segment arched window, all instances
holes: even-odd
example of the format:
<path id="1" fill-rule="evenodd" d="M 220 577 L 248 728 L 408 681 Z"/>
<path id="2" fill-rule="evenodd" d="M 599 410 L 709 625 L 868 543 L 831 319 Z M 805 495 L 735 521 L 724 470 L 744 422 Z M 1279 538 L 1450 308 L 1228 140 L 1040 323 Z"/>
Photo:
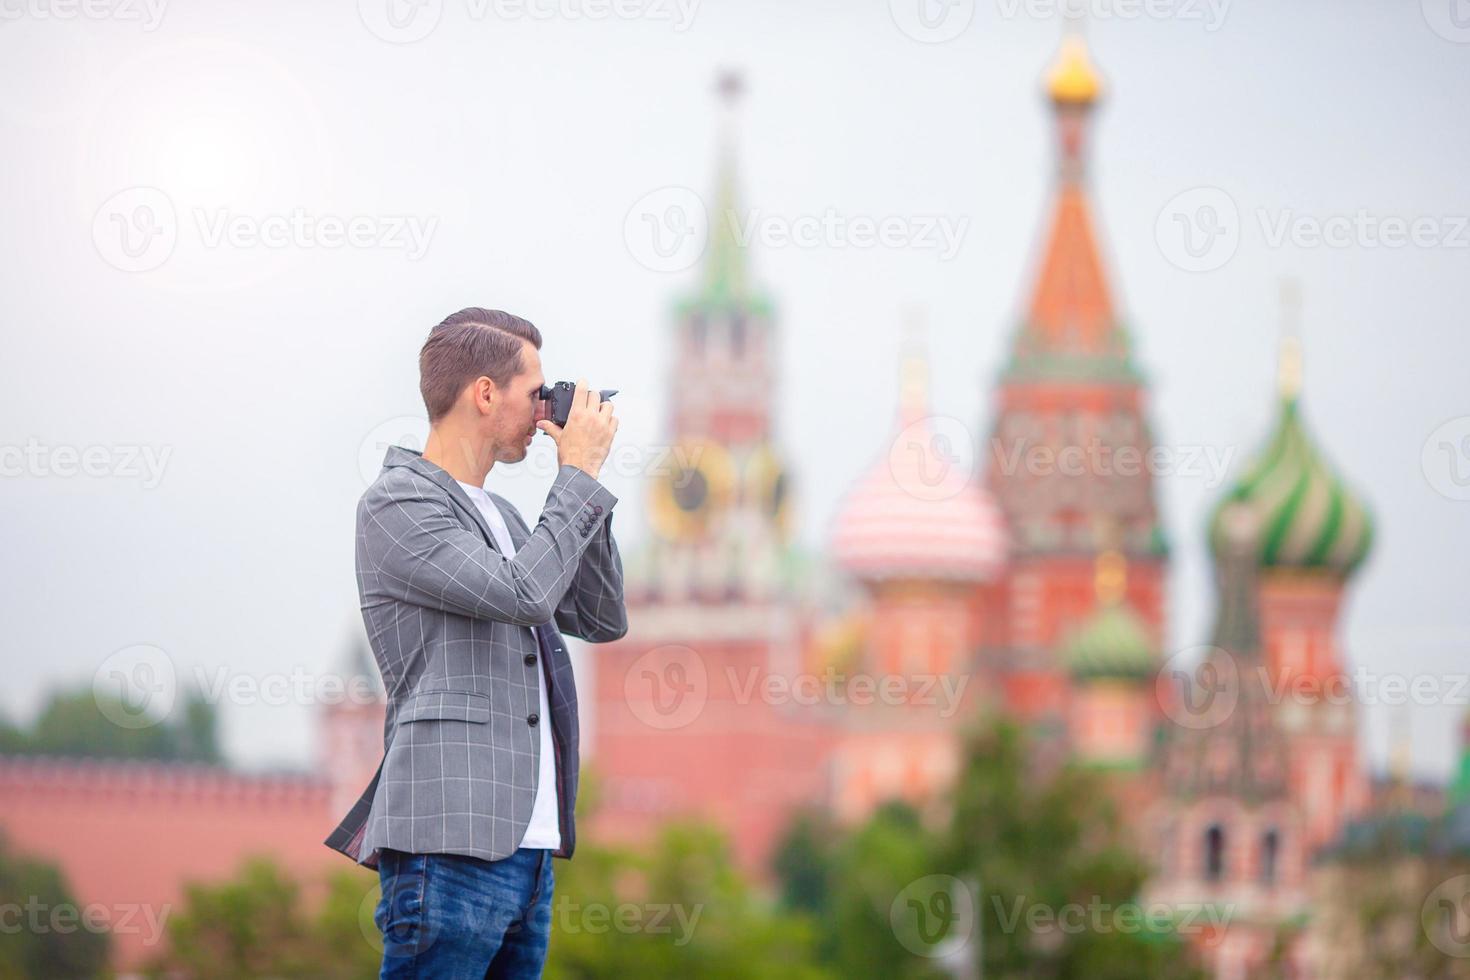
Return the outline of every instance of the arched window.
<path id="1" fill-rule="evenodd" d="M 1211 824 L 1205 832 L 1204 849 L 1204 876 L 1207 881 L 1213 882 L 1221 880 L 1224 876 L 1225 864 L 1225 834 L 1222 826 L 1218 824 Z"/>
<path id="2" fill-rule="evenodd" d="M 1268 886 L 1274 884 L 1276 879 L 1280 841 L 1278 831 L 1273 828 L 1266 831 L 1261 840 L 1260 873 L 1260 881 Z"/>

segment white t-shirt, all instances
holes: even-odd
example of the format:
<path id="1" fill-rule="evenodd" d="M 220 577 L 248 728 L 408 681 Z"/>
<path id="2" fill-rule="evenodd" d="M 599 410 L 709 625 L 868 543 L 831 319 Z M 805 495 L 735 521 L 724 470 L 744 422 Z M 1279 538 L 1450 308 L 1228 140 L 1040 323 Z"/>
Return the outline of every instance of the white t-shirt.
<path id="1" fill-rule="evenodd" d="M 530 820 L 520 847 L 558 850 L 561 846 L 557 793 L 556 761 L 551 730 L 551 719 L 544 671 L 538 682 L 540 751 L 538 780 Z M 514 556 L 516 549 L 503 516 L 488 493 L 482 488 L 456 481 L 479 510 L 489 526 L 503 555 L 509 558 Z M 538 654 L 538 666 L 542 660 Z"/>

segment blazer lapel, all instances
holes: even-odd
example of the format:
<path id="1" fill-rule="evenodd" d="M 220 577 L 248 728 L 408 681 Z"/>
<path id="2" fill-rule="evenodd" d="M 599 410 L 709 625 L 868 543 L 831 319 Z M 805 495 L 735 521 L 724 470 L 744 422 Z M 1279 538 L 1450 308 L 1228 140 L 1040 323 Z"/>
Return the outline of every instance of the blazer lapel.
<path id="1" fill-rule="evenodd" d="M 392 445 L 385 456 L 384 467 L 399 465 L 406 466 L 440 486 L 448 495 L 451 501 L 468 516 L 490 547 L 499 554 L 500 550 L 494 536 L 479 509 L 468 497 L 457 481 L 439 466 L 424 459 L 421 453 Z"/>

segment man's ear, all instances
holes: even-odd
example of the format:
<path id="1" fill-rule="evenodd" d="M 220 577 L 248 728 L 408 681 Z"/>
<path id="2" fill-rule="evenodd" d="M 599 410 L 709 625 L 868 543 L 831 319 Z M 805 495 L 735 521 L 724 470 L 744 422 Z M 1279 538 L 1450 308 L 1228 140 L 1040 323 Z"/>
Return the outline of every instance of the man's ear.
<path id="1" fill-rule="evenodd" d="M 482 414 L 487 414 L 495 409 L 498 405 L 499 393 L 492 379 L 482 375 L 473 383 L 474 403 Z"/>

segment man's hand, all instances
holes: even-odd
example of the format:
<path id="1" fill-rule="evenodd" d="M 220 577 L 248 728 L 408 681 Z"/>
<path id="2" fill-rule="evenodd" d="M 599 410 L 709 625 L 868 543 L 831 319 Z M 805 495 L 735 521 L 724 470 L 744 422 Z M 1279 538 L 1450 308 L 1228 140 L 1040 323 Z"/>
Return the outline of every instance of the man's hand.
<path id="1" fill-rule="evenodd" d="M 600 401 L 599 391 L 589 387 L 585 379 L 578 379 L 574 389 L 572 403 L 566 426 L 562 428 L 549 420 L 541 420 L 536 423 L 537 428 L 551 436 L 558 446 L 558 465 L 571 465 L 596 478 L 609 453 L 612 440 L 618 426 L 611 401 Z"/>

